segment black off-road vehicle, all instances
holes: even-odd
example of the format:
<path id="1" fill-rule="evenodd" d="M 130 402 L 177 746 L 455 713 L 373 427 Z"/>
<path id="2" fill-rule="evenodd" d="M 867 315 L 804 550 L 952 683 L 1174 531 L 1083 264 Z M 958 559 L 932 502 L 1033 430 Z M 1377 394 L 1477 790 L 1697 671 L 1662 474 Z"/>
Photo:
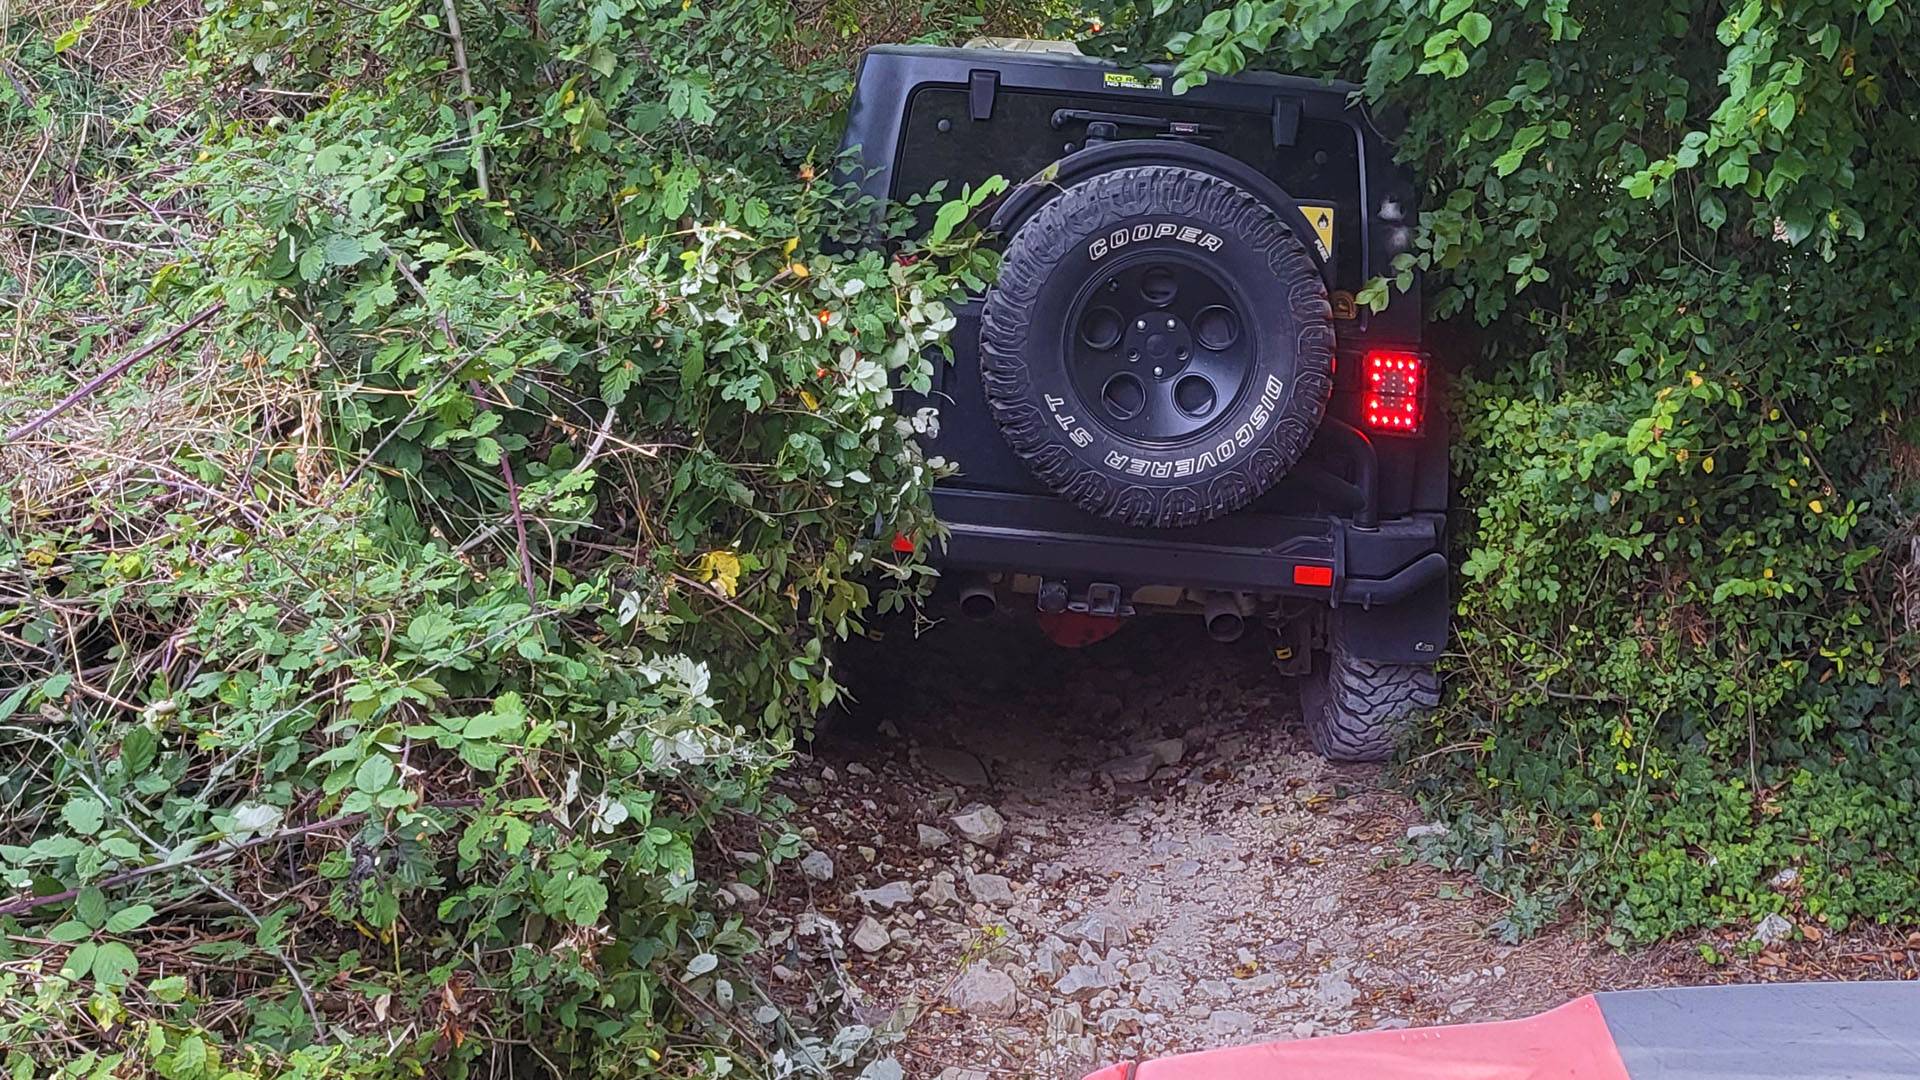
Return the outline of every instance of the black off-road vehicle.
<path id="1" fill-rule="evenodd" d="M 952 365 L 939 365 L 931 401 L 941 420 L 927 451 L 955 460 L 963 471 L 936 490 L 936 506 L 953 533 L 940 560 L 970 616 L 1021 607 L 1064 645 L 1098 640 L 1136 612 L 1199 613 L 1213 637 L 1231 641 L 1253 620 L 1274 629 L 1283 670 L 1305 676 L 1306 724 L 1317 747 L 1333 759 L 1368 760 L 1386 756 L 1409 716 L 1438 702 L 1433 662 L 1447 635 L 1446 430 L 1435 401 L 1416 292 L 1371 313 L 1352 298 L 1410 244 L 1416 191 L 1346 84 L 1261 73 L 1215 80 L 1176 97 L 1170 71 L 1126 69 L 1069 52 L 995 48 L 876 47 L 862 60 L 845 145 L 858 148 L 863 190 L 896 201 L 946 182 L 949 194 L 997 175 L 1018 181 L 993 213 L 990 230 L 1005 249 L 997 284 L 960 310 Z"/>

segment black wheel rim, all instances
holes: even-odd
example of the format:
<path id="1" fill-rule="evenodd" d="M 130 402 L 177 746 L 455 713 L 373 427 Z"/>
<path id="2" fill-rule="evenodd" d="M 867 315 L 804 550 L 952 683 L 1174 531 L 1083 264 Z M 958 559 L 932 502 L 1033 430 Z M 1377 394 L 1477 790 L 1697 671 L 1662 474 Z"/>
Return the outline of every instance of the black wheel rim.
<path id="1" fill-rule="evenodd" d="M 1259 346 L 1243 298 L 1206 264 L 1174 252 L 1153 252 L 1098 268 L 1095 277 L 1073 302 L 1063 349 L 1070 380 L 1092 419 L 1114 434 L 1143 443 L 1170 444 L 1186 441 L 1222 420 L 1248 385 L 1257 366 Z"/>

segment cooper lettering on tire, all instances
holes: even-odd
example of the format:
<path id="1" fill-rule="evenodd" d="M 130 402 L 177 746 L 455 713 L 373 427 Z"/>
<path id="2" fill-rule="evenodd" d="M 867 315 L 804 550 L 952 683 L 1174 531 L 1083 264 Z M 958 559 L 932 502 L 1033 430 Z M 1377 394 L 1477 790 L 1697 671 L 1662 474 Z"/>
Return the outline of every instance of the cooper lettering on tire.
<path id="1" fill-rule="evenodd" d="M 1034 214 L 1014 235 L 984 308 L 980 352 L 987 403 L 1012 448 L 1048 486 L 1093 513 L 1134 525 L 1163 527 L 1195 524 L 1243 508 L 1298 462 L 1322 416 L 1331 387 L 1334 336 L 1327 293 L 1312 254 L 1271 205 L 1225 179 L 1195 168 L 1147 164 L 1100 174 L 1068 188 Z"/>

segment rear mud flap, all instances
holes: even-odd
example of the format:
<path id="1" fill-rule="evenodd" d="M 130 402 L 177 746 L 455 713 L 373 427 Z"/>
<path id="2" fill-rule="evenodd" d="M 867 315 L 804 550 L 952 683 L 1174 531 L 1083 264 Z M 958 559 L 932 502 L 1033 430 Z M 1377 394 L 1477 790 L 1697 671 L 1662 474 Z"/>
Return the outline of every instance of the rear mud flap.
<path id="1" fill-rule="evenodd" d="M 1448 641 L 1450 607 L 1447 577 L 1443 573 L 1395 603 L 1366 606 L 1343 602 L 1328 613 L 1329 636 L 1340 636 L 1350 656 L 1375 662 L 1413 664 L 1433 664 Z"/>

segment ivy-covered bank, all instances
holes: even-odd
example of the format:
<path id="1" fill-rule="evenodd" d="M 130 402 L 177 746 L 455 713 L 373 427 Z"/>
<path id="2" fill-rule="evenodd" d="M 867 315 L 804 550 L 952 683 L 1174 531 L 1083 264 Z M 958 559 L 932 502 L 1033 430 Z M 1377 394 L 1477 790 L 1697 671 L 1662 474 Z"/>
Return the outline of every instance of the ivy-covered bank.
<path id="1" fill-rule="evenodd" d="M 1911 685 L 1920 659 L 1919 428 L 1920 238 L 1911 213 L 1920 185 L 1913 12 L 1884 0 L 1492 4 L 1470 0 L 1254 0 L 1202 5 L 1115 4 L 1104 43 L 1124 56 L 1171 49 L 1187 82 L 1253 65 L 1342 76 L 1360 83 L 1428 184 L 1414 250 L 1399 270 L 1419 269 L 1455 365 L 1460 573 L 1450 708 L 1412 747 L 1414 780 L 1457 826 L 1422 854 L 1475 871 L 1513 904 L 1503 931 L 1524 934 L 1576 897 L 1628 940 L 1780 910 L 1826 927 L 1920 915 L 1920 706 Z M 1767 882 L 1790 867 L 1798 881 L 1782 891 Z"/>

